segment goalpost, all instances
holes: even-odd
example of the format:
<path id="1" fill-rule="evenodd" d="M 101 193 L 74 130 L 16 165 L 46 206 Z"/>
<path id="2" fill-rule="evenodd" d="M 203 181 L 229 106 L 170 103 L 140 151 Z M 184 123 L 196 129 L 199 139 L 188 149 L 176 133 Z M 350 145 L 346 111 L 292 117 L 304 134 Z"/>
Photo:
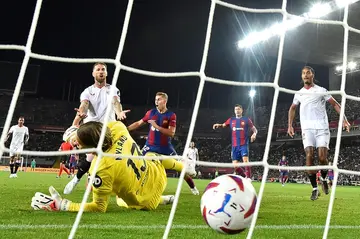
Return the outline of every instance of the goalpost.
<path id="1" fill-rule="evenodd" d="M 285 40 L 286 30 L 280 28 L 280 43 L 278 53 L 278 57 L 275 75 L 273 83 L 257 82 L 236 82 L 213 78 L 205 75 L 205 70 L 215 9 L 217 5 L 243 11 L 255 13 L 279 13 L 283 15 L 283 23 L 289 22 L 289 17 L 299 17 L 289 14 L 286 10 L 287 0 L 283 0 L 281 9 L 255 9 L 242 7 L 217 0 L 211 0 L 211 4 L 208 21 L 202 59 L 199 71 L 195 72 L 176 72 L 172 73 L 154 72 L 138 69 L 128 66 L 123 65 L 120 61 L 125 41 L 130 19 L 133 4 L 133 0 L 128 1 L 123 27 L 116 55 L 114 59 L 103 59 L 93 58 L 89 59 L 58 57 L 39 54 L 32 52 L 32 46 L 34 35 L 36 30 L 42 4 L 42 0 L 38 0 L 35 9 L 28 38 L 25 46 L 21 45 L 0 45 L 0 49 L 25 51 L 25 55 L 22 64 L 8 113 L 0 140 L 0 158 L 4 152 L 10 152 L 4 145 L 4 140 L 9 129 L 24 77 L 24 76 L 30 57 L 50 61 L 55 61 L 71 63 L 86 63 L 103 62 L 113 64 L 116 66 L 112 81 L 112 85 L 116 85 L 120 70 L 130 71 L 139 74 L 162 77 L 174 77 L 197 76 L 200 82 L 185 146 L 183 157 L 186 156 L 192 138 L 203 89 L 206 82 L 210 82 L 236 86 L 251 86 L 274 87 L 274 92 L 273 103 L 271 109 L 271 116 L 268 129 L 265 149 L 262 161 L 239 164 L 242 166 L 246 165 L 251 166 L 264 166 L 264 172 L 258 196 L 258 200 L 251 225 L 248 231 L 247 238 L 251 238 L 253 234 L 263 195 L 267 176 L 270 169 L 279 169 L 280 166 L 268 164 L 268 157 L 276 110 L 278 96 L 280 91 L 293 94 L 295 91 L 280 87 L 278 84 L 282 61 L 283 49 Z M 339 25 L 344 27 L 343 66 L 343 70 L 340 91 L 330 91 L 326 93 L 315 93 L 320 95 L 333 94 L 340 94 L 342 98 L 340 120 L 338 127 L 335 155 L 333 162 L 333 166 L 316 166 L 288 167 L 289 170 L 307 170 L 334 169 L 334 174 L 333 189 L 331 193 L 326 222 L 323 234 L 323 238 L 327 238 L 329 229 L 336 190 L 337 181 L 339 173 L 343 173 L 360 175 L 360 172 L 339 169 L 337 165 L 339 154 L 342 130 L 342 125 L 345 108 L 346 99 L 356 100 L 359 101 L 358 97 L 349 96 L 345 92 L 347 58 L 349 31 L 360 33 L 360 31 L 349 26 L 347 22 L 349 9 L 349 5 L 345 4 L 343 21 L 336 21 L 304 18 L 304 22 L 323 24 Z M 163 235 L 164 239 L 168 237 L 175 214 L 185 173 L 185 169 L 181 172 L 179 180 L 174 202 L 172 206 L 167 225 Z M 77 215 L 69 236 L 69 238 L 73 239 L 80 222 L 84 207 L 90 192 L 91 184 L 88 184 L 82 202 L 80 210 Z M 97 152 L 100 159 L 104 154 L 101 149 L 105 134 L 105 126 L 102 130 L 98 148 L 92 149 L 73 151 L 75 153 Z M 69 152 L 60 152 L 56 151 L 42 152 L 24 151 L 23 155 L 51 156 L 69 154 Z M 232 163 L 215 163 L 198 161 L 197 164 L 203 166 L 232 167 Z M 98 169 L 100 160 L 97 160 L 94 170 Z M 111 107 L 107 107 L 106 116 L 110 114 Z M 94 180 L 95 174 L 92 174 L 90 180 Z M 108 117 L 105 117 L 104 125 L 106 125 Z M 347 0 L 350 5 L 354 0 Z M 149 159 L 149 157 L 136 157 Z M 109 106 L 111 103 L 111 99 L 109 99 Z M 166 158 L 161 156 L 160 160 Z M 183 158 L 179 156 L 176 158 Z"/>

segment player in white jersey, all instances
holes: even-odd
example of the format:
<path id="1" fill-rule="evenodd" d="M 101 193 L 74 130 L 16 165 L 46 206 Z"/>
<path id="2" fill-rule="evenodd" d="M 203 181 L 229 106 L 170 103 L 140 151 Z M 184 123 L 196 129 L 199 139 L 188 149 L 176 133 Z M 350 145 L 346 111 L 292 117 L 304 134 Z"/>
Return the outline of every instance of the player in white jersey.
<path id="1" fill-rule="evenodd" d="M 121 120 L 126 119 L 126 114 L 130 110 L 123 110 L 120 101 L 120 92 L 118 88 L 106 83 L 107 73 L 107 67 L 105 63 L 101 62 L 96 62 L 93 66 L 92 76 L 94 77 L 94 84 L 85 89 L 80 96 L 80 101 L 81 103 L 78 109 L 75 109 L 77 112 L 72 125 L 74 126 L 78 126 L 82 123 L 93 121 L 100 122 L 104 122 L 106 110 L 108 106 L 108 101 L 109 97 L 112 98 L 112 108 L 107 122 L 115 121 L 116 119 Z M 86 161 L 79 161 L 77 174 L 66 186 L 64 190 L 65 195 L 71 193 L 74 188 L 78 183 L 83 175 L 89 170 L 94 154 L 86 154 Z"/>
<path id="2" fill-rule="evenodd" d="M 18 118 L 18 124 L 16 125 L 11 126 L 11 127 L 7 135 L 5 142 L 9 139 L 10 135 L 12 135 L 12 139 L 10 145 L 10 178 L 16 178 L 17 176 L 17 171 L 20 165 L 21 161 L 20 156 L 21 158 L 20 152 L 22 152 L 24 145 L 28 143 L 29 137 L 29 133 L 28 129 L 24 124 L 24 116 L 23 118 L 22 116 Z"/>
<path id="3" fill-rule="evenodd" d="M 292 138 L 295 134 L 293 124 L 296 108 L 300 103 L 300 121 L 302 133 L 302 140 L 306 155 L 306 166 L 313 166 L 314 162 L 314 148 L 318 148 L 319 165 L 328 165 L 327 157 L 330 139 L 330 135 L 328 119 L 326 109 L 326 102 L 330 103 L 336 111 L 336 112 L 340 114 L 341 106 L 331 95 L 302 94 L 305 92 L 327 92 L 326 88 L 314 84 L 315 71 L 309 66 L 305 66 L 302 70 L 302 79 L 305 86 L 295 94 L 292 105 L 290 107 L 288 114 L 288 133 Z M 316 171 L 309 169 L 308 174 L 313 189 L 310 200 L 316 200 L 320 194 L 316 182 Z M 326 180 L 327 170 L 321 170 L 321 175 L 322 187 L 325 194 L 329 193 L 327 181 Z M 345 116 L 343 123 L 343 126 L 349 133 L 350 125 Z"/>
<path id="4" fill-rule="evenodd" d="M 188 166 L 195 171 L 196 163 L 199 159 L 198 149 L 195 147 L 195 143 L 192 141 L 190 144 L 190 145 L 187 156 L 189 160 L 188 161 Z"/>

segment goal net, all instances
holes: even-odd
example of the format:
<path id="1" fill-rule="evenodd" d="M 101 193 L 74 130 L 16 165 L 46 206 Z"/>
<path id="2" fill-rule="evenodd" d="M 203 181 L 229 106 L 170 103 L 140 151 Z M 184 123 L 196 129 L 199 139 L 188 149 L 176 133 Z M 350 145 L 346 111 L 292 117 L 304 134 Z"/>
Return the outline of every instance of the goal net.
<path id="1" fill-rule="evenodd" d="M 264 169 L 260 188 L 258 192 L 258 200 L 251 225 L 248 231 L 247 238 L 251 238 L 255 228 L 264 192 L 266 180 L 270 169 L 281 169 L 276 165 L 269 165 L 268 159 L 278 97 L 280 92 L 292 94 L 296 92 L 279 86 L 279 78 L 282 62 L 285 37 L 287 30 L 291 30 L 289 26 L 294 26 L 294 18 L 297 26 L 306 23 L 341 25 L 344 29 L 343 62 L 343 71 L 340 90 L 317 94 L 341 94 L 341 110 L 340 121 L 338 125 L 337 138 L 333 166 L 289 167 L 289 170 L 305 170 L 334 169 L 333 189 L 331 193 L 326 222 L 323 233 L 323 238 L 327 238 L 329 229 L 339 173 L 356 174 L 360 176 L 359 172 L 343 170 L 337 167 L 342 133 L 342 126 L 346 99 L 360 100 L 356 97 L 350 96 L 345 93 L 349 31 L 360 33 L 360 31 L 349 26 L 347 21 L 349 10 L 349 4 L 355 2 L 354 0 L 337 0 L 344 9 L 343 20 L 339 21 L 324 20 L 307 15 L 297 16 L 292 15 L 287 12 L 287 0 L 283 0 L 281 9 L 255 9 L 243 7 L 217 0 L 212 0 L 209 14 L 201 64 L 198 72 L 180 72 L 168 73 L 147 71 L 124 65 L 120 62 L 125 42 L 134 1 L 129 0 L 127 7 L 122 31 L 115 58 L 111 59 L 95 59 L 70 58 L 44 55 L 32 52 L 32 46 L 42 4 L 42 0 L 38 0 L 35 9 L 26 45 L 0 45 L 0 50 L 15 50 L 24 51 L 25 54 L 12 99 L 8 112 L 1 137 L 0 150 L 0 156 L 5 152 L 10 152 L 4 145 L 4 140 L 10 127 L 11 122 L 24 77 L 30 58 L 35 58 L 50 61 L 73 63 L 84 63 L 105 62 L 116 66 L 112 81 L 112 85 L 116 86 L 120 71 L 124 70 L 139 74 L 160 77 L 175 77 L 198 76 L 200 81 L 186 141 L 183 154 L 177 158 L 186 158 L 187 153 L 193 134 L 203 91 L 206 82 L 238 86 L 248 86 L 273 87 L 274 93 L 270 121 L 268 127 L 265 150 L 261 161 L 239 164 L 243 166 L 262 166 Z M 214 78 L 206 75 L 205 73 L 215 10 L 217 6 L 227 7 L 234 10 L 255 13 L 275 13 L 282 14 L 283 18 L 281 26 L 268 37 L 279 36 L 280 40 L 275 76 L 273 82 L 269 83 L 253 82 L 237 82 Z M 163 236 L 163 238 L 168 238 L 176 211 L 183 181 L 185 170 L 183 170 L 180 175 L 174 201 Z M 70 233 L 69 238 L 74 238 L 84 210 L 84 206 L 90 193 L 91 183 L 86 190 L 82 201 L 81 208 L 77 215 Z M 80 150 L 75 153 L 97 152 L 100 159 L 104 154 L 101 149 L 105 134 L 105 126 L 101 135 L 98 147 L 94 149 Z M 60 152 L 56 151 L 46 152 L 24 151 L 23 155 L 49 156 L 70 154 L 68 152 Z M 259 43 L 266 40 L 259 33 L 238 44 L 240 48 L 250 43 Z M 200 161 L 196 163 L 201 166 L 232 167 L 231 163 L 213 163 Z M 98 169 L 101 160 L 97 160 L 94 170 Z M 106 116 L 110 114 L 111 107 L 107 107 Z M 94 180 L 95 174 L 92 174 L 90 180 Z M 104 126 L 107 123 L 105 119 Z"/>

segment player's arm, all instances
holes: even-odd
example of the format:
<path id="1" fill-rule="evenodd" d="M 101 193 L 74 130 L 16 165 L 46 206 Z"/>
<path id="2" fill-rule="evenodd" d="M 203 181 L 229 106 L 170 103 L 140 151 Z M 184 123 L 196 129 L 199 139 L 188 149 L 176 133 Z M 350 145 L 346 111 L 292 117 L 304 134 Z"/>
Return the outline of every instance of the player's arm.
<path id="1" fill-rule="evenodd" d="M 126 113 L 130 112 L 130 110 L 123 110 L 122 105 L 120 102 L 120 98 L 118 96 L 114 96 L 113 99 L 113 107 L 118 120 L 122 120 L 126 119 Z"/>
<path id="2" fill-rule="evenodd" d="M 27 127 L 26 130 L 24 138 L 24 144 L 27 145 L 29 138 L 29 132 Z"/>
<path id="3" fill-rule="evenodd" d="M 169 124 L 168 128 L 166 128 L 162 127 L 157 124 L 156 124 L 155 120 L 148 120 L 148 124 L 149 123 L 156 129 L 163 134 L 169 137 L 174 137 L 176 130 L 176 116 L 174 112 L 169 119 Z"/>
<path id="4" fill-rule="evenodd" d="M 134 123 L 127 127 L 128 131 L 132 131 L 137 129 L 147 123 L 150 118 L 150 116 L 151 110 L 147 111 L 143 118 L 138 121 L 134 122 Z"/>
<path id="5" fill-rule="evenodd" d="M 106 212 L 106 211 L 109 201 L 111 194 L 111 193 L 104 195 L 99 195 L 95 192 L 93 192 L 93 201 L 89 203 L 86 203 L 84 209 L 85 212 Z M 75 203 L 71 202 L 69 206 L 68 211 L 74 212 L 78 212 L 80 209 L 80 207 L 81 203 Z"/>
<path id="6" fill-rule="evenodd" d="M 7 141 L 12 134 L 14 129 L 14 128 L 12 125 L 5 139 L 5 142 L 7 142 Z"/>
<path id="7" fill-rule="evenodd" d="M 87 100 L 82 100 L 80 105 L 79 108 L 75 108 L 75 109 L 77 112 L 77 113 L 73 121 L 72 125 L 75 126 L 79 126 L 81 121 L 82 120 L 87 117 L 87 112 L 89 108 L 89 101 Z"/>
<path id="8" fill-rule="evenodd" d="M 145 123 L 141 118 L 140 120 L 133 123 L 129 126 L 127 127 L 128 131 L 132 131 L 137 129 L 145 124 Z"/>
<path id="9" fill-rule="evenodd" d="M 36 193 L 32 200 L 31 205 L 34 210 L 61 211 L 67 211 L 76 212 L 80 210 L 81 203 L 75 203 L 61 197 L 59 193 L 51 186 L 49 189 L 51 196 L 46 195 L 42 193 Z M 103 176 L 96 179 L 101 181 L 93 184 L 93 201 L 85 204 L 84 211 L 87 212 L 106 212 L 106 211 L 112 191 L 113 184 L 112 183 L 112 179 L 110 175 L 100 175 Z"/>
<path id="10" fill-rule="evenodd" d="M 216 123 L 213 125 L 213 129 L 216 129 L 222 127 L 220 128 L 224 128 L 230 125 L 230 117 L 227 121 L 221 124 L 220 123 Z"/>
<path id="11" fill-rule="evenodd" d="M 227 125 L 225 123 L 221 124 L 220 123 L 216 123 L 213 125 L 213 129 L 216 129 L 222 127 L 220 128 L 225 128 Z"/>
<path id="12" fill-rule="evenodd" d="M 257 129 L 250 118 L 248 118 L 248 124 L 250 128 L 253 133 L 251 136 L 251 142 L 253 142 L 257 139 L 256 138 L 258 131 Z"/>
<path id="13" fill-rule="evenodd" d="M 5 139 L 5 142 L 7 142 L 7 141 L 12 134 L 12 132 L 8 132 L 8 133 Z"/>
<path id="14" fill-rule="evenodd" d="M 329 97 L 328 102 L 332 105 L 336 112 L 340 115 L 341 110 L 341 106 L 331 95 L 330 98 Z M 346 130 L 348 133 L 350 130 L 350 124 L 347 119 L 345 115 L 344 116 L 343 123 L 343 127 L 347 129 Z"/>
<path id="15" fill-rule="evenodd" d="M 290 137 L 293 137 L 295 134 L 293 126 L 292 127 L 293 123 L 295 117 L 296 109 L 298 105 L 300 102 L 297 94 L 295 94 L 294 97 L 293 102 L 290 107 L 288 113 L 288 129 L 287 133 L 288 133 Z"/>
<path id="16" fill-rule="evenodd" d="M 199 161 L 199 156 L 198 149 L 196 149 L 196 161 Z"/>
<path id="17" fill-rule="evenodd" d="M 165 135 L 170 137 L 174 137 L 176 130 L 176 126 L 170 126 L 167 128 L 162 127 L 156 124 L 155 121 L 149 120 L 149 123 L 155 123 L 151 125 L 154 126 L 155 129 L 160 130 L 158 131 Z"/>

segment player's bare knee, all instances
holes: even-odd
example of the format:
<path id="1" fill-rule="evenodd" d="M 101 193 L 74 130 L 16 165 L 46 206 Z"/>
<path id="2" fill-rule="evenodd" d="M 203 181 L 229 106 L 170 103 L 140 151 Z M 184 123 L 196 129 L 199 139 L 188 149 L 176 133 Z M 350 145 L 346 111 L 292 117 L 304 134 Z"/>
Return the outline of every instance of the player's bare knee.
<path id="1" fill-rule="evenodd" d="M 328 164 L 327 155 L 328 149 L 325 147 L 321 147 L 318 149 L 318 153 L 319 161 L 320 165 L 326 165 Z"/>

